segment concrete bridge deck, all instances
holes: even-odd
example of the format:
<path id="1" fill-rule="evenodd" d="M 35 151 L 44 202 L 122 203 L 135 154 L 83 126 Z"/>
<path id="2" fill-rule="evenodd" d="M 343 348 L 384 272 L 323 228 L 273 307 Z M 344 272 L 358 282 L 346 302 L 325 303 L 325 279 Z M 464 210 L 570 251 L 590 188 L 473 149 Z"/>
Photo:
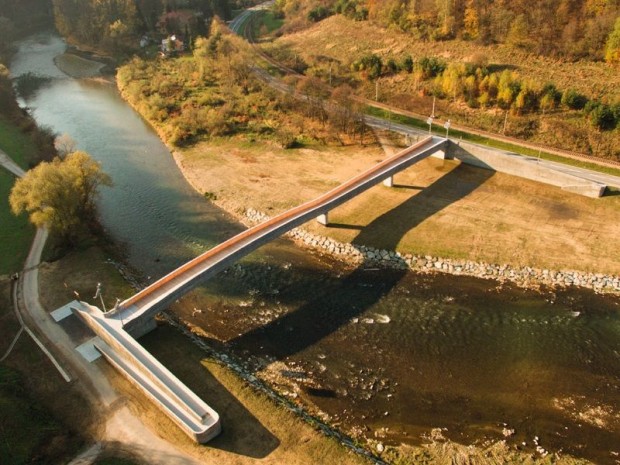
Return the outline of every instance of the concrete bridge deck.
<path id="1" fill-rule="evenodd" d="M 444 157 L 446 143 L 446 139 L 434 136 L 429 136 L 344 183 L 318 198 L 291 209 L 265 222 L 247 230 L 218 245 L 180 267 L 123 302 L 115 309 L 105 314 L 107 319 L 116 320 L 129 332 L 137 338 L 152 329 L 152 318 L 171 303 L 190 290 L 264 244 L 292 229 L 312 219 L 316 218 L 382 181 L 390 180 L 394 174 L 432 155 Z"/>
<path id="2" fill-rule="evenodd" d="M 220 433 L 221 428 L 219 415 L 148 352 L 130 335 L 122 329 L 121 323 L 115 320 L 106 319 L 100 310 L 83 302 L 74 302 L 70 309 L 77 315 L 100 337 L 94 345 L 104 358 L 158 405 L 186 434 L 199 443 L 205 443 Z"/>

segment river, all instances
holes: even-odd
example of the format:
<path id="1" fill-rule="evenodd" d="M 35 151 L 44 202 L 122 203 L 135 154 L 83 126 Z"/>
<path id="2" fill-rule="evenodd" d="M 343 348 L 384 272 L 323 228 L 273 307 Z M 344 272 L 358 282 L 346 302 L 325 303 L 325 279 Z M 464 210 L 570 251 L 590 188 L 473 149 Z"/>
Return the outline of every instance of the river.
<path id="1" fill-rule="evenodd" d="M 571 454 L 604 463 L 618 463 L 620 450 L 620 299 L 577 290 L 537 293 L 478 279 L 417 275 L 406 271 L 351 268 L 318 253 L 305 251 L 281 239 L 248 257 L 185 299 L 176 311 L 180 316 L 202 326 L 212 338 L 249 361 L 250 369 L 267 373 L 304 401 L 326 413 L 331 422 L 389 444 L 420 443 L 432 428 L 442 428 L 445 437 L 467 444 L 504 439 L 503 431 L 516 430 L 507 443 L 534 452 L 534 437 L 546 450 Z M 119 97 L 113 82 L 100 79 L 72 79 L 58 70 L 52 62 L 67 46 L 55 35 L 39 35 L 22 42 L 10 68 L 14 77 L 32 71 L 50 80 L 22 102 L 40 124 L 76 139 L 78 147 L 92 154 L 112 177 L 115 187 L 103 190 L 100 202 L 102 223 L 113 238 L 125 246 L 129 262 L 152 280 L 242 229 L 234 219 L 196 194 L 185 181 L 168 151 L 148 125 Z"/>

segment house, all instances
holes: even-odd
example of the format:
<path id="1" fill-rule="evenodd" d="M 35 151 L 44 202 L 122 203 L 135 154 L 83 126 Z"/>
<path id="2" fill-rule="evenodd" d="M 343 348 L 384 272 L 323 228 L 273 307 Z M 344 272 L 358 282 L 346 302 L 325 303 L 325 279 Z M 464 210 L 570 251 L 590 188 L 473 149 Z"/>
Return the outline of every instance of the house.
<path id="1" fill-rule="evenodd" d="M 185 49 L 185 45 L 183 41 L 175 35 L 173 34 L 162 40 L 161 45 L 161 52 L 165 55 L 173 54 L 183 52 Z"/>

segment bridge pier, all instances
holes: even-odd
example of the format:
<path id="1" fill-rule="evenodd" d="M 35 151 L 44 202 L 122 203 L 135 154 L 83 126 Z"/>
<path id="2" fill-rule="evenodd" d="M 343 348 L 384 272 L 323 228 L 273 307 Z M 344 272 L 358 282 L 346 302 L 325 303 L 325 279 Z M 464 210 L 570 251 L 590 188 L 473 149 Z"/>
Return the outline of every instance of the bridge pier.
<path id="1" fill-rule="evenodd" d="M 323 213 L 325 214 L 320 214 L 316 219 L 318 223 L 322 224 L 323 226 L 327 226 L 328 224 L 328 213 Z"/>
<path id="2" fill-rule="evenodd" d="M 394 183 L 394 178 L 395 177 L 391 176 L 387 178 L 383 181 L 384 186 L 389 187 L 393 187 Z"/>
<path id="3" fill-rule="evenodd" d="M 446 150 L 439 150 L 435 152 L 430 156 L 432 157 L 440 159 L 445 159 L 449 158 L 446 155 Z"/>
<path id="4" fill-rule="evenodd" d="M 135 340 L 143 336 L 157 328 L 157 324 L 154 318 L 143 318 L 145 319 L 134 320 L 133 324 L 129 327 L 124 328 Z"/>

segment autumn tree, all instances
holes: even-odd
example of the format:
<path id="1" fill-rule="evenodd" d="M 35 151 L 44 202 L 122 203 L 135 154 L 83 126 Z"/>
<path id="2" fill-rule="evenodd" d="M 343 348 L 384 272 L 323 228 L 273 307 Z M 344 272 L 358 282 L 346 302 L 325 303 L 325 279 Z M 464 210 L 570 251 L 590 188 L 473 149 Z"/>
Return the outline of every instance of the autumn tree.
<path id="1" fill-rule="evenodd" d="M 620 63 L 620 17 L 618 17 L 615 22 L 614 29 L 610 34 L 606 43 L 605 50 L 605 60 L 609 63 Z"/>
<path id="2" fill-rule="evenodd" d="M 84 152 L 78 151 L 70 154 L 63 160 L 57 158 L 50 162 L 44 162 L 27 172 L 25 176 L 17 181 L 11 191 L 9 198 L 9 203 L 14 214 L 29 213 L 29 220 L 38 227 L 46 227 L 55 232 L 69 244 L 75 243 L 80 232 L 96 218 L 96 198 L 100 186 L 111 186 L 111 178 L 101 170 L 101 165 Z"/>
<path id="3" fill-rule="evenodd" d="M 464 14 L 464 25 L 463 23 L 464 31 L 464 38 L 473 40 L 478 38 L 480 34 L 479 27 L 480 29 L 480 23 L 478 14 L 475 3 L 475 0 L 468 0 L 467 3 Z"/>

